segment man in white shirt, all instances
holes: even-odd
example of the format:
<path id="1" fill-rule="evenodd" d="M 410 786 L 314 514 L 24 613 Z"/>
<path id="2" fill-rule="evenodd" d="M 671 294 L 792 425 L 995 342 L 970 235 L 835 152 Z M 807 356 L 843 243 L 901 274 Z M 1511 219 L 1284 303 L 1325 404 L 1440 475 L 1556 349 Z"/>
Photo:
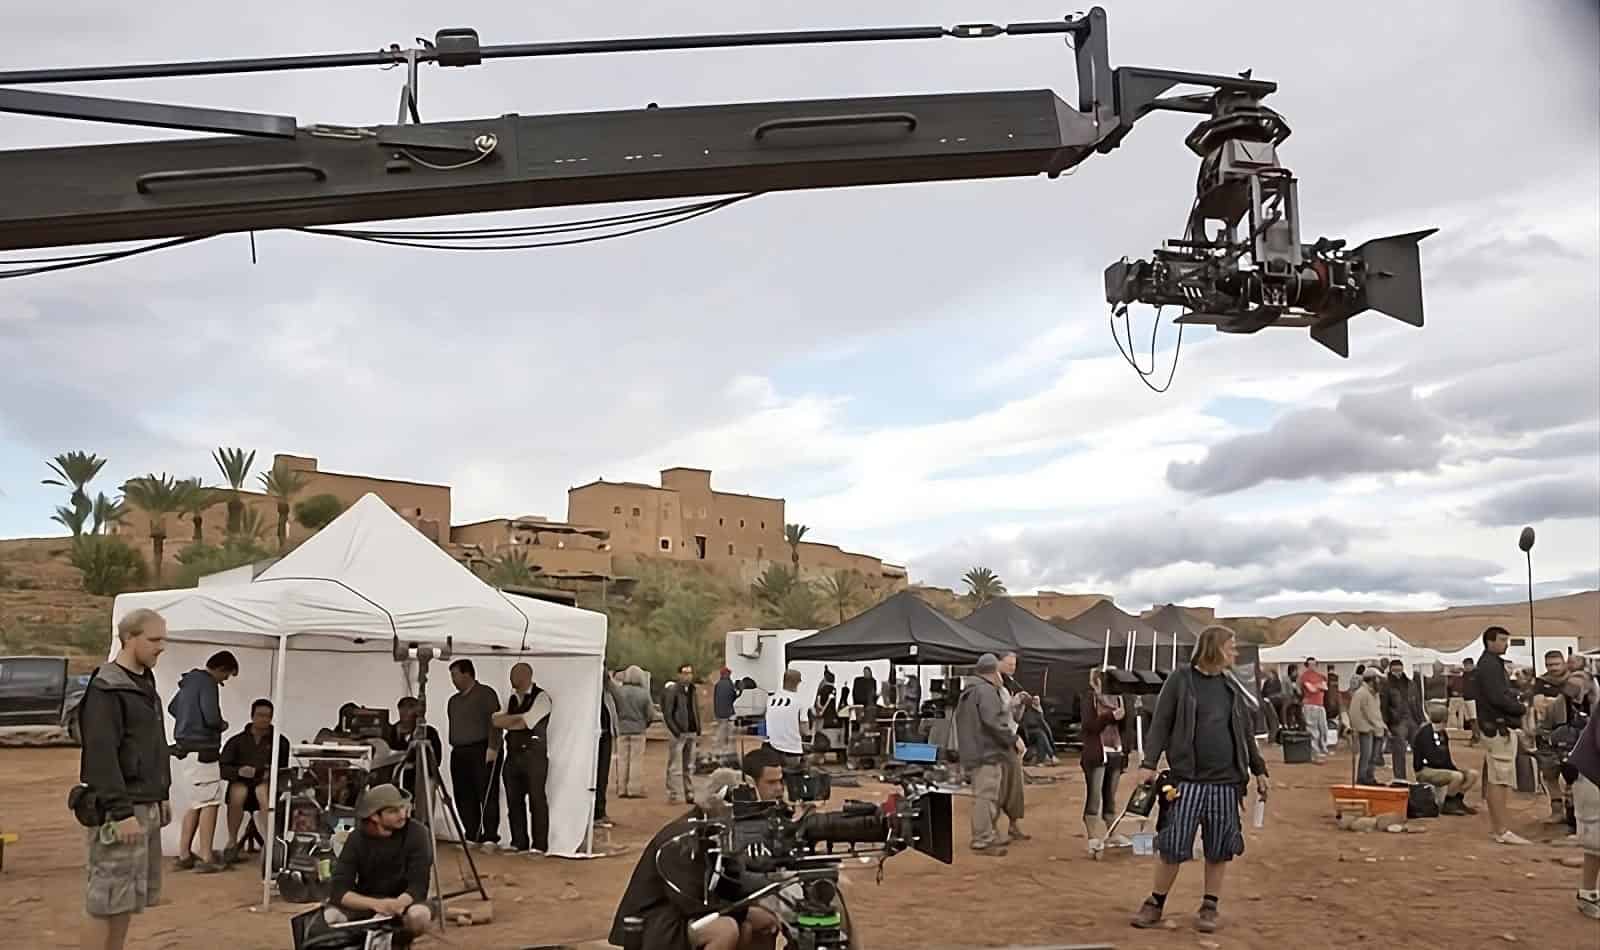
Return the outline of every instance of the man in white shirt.
<path id="1" fill-rule="evenodd" d="M 534 683 L 532 666 L 520 661 L 510 669 L 511 693 L 508 697 L 505 711 L 493 713 L 492 724 L 505 733 L 506 759 L 503 772 L 513 851 L 521 853 L 543 853 L 548 850 L 548 803 L 545 786 L 548 769 L 547 733 L 553 706 L 550 695 Z"/>
<path id="2" fill-rule="evenodd" d="M 784 758 L 784 765 L 799 765 L 804 751 L 803 728 L 809 729 L 811 711 L 798 695 L 802 674 L 797 670 L 790 669 L 785 671 L 783 679 L 783 690 L 770 694 L 765 717 L 767 743 Z"/>

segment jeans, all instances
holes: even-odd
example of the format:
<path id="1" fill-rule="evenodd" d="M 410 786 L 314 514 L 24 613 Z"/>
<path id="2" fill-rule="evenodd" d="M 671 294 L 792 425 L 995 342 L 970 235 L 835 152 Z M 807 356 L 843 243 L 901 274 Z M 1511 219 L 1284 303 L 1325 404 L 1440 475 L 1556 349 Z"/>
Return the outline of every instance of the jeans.
<path id="1" fill-rule="evenodd" d="M 505 759 L 503 774 L 512 849 L 518 851 L 533 849 L 543 852 L 548 850 L 549 817 L 546 784 L 548 772 L 548 754 L 544 741 L 531 740 L 520 751 L 509 748 L 502 754 Z"/>
<path id="2" fill-rule="evenodd" d="M 694 802 L 692 776 L 698 735 L 686 733 L 681 735 L 673 735 L 670 740 L 666 775 L 666 789 L 669 802 Z"/>
<path id="3" fill-rule="evenodd" d="M 498 786 L 498 771 L 494 765 L 486 761 L 487 742 L 452 747 L 450 769 L 456 807 L 464 828 L 467 840 L 473 842 L 495 842 L 499 840 L 500 796 Z"/>
<path id="4" fill-rule="evenodd" d="M 1394 725 L 1389 737 L 1389 746 L 1394 778 L 1403 781 L 1407 779 L 1407 761 L 1409 757 L 1409 743 L 1417 727 L 1408 720 L 1403 720 Z"/>
<path id="5" fill-rule="evenodd" d="M 1302 707 L 1307 729 L 1310 733 L 1310 739 L 1313 756 L 1324 757 L 1328 754 L 1327 739 L 1328 726 L 1325 707 L 1312 704 L 1307 704 Z"/>
<path id="6" fill-rule="evenodd" d="M 1376 755 L 1379 749 L 1381 737 L 1370 733 L 1359 733 L 1358 737 L 1359 753 L 1358 757 L 1357 784 L 1366 785 L 1377 785 L 1374 769 L 1376 765 Z"/>
<path id="7" fill-rule="evenodd" d="M 1120 757 L 1115 765 L 1108 767 L 1104 765 L 1085 767 L 1086 797 L 1084 812 L 1085 818 L 1100 817 L 1109 822 L 1114 820 L 1117 813 L 1117 789 L 1123 770 Z"/>
<path id="8" fill-rule="evenodd" d="M 643 797 L 643 764 L 646 742 L 644 734 L 618 736 L 620 746 L 618 785 L 619 796 L 631 798 Z"/>

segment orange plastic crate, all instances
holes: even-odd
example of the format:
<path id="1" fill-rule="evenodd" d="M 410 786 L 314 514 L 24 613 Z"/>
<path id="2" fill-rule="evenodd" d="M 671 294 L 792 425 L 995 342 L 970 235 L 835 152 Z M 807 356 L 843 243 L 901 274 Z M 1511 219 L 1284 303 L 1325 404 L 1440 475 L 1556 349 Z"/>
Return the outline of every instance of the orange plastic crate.
<path id="1" fill-rule="evenodd" d="M 1406 816 L 1409 796 L 1409 789 L 1401 787 L 1386 787 L 1342 784 L 1333 786 L 1330 790 L 1337 809 L 1341 802 L 1358 800 L 1366 802 L 1367 815 L 1395 814 Z"/>

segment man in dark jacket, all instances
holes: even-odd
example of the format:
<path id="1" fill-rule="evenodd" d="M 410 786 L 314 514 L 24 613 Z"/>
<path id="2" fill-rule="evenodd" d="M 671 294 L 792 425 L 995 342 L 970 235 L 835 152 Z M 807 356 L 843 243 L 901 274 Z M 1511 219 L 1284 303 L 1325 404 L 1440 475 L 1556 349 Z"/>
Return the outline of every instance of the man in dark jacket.
<path id="1" fill-rule="evenodd" d="M 693 802 L 693 798 L 692 779 L 696 745 L 700 730 L 698 703 L 694 682 L 695 671 L 692 664 L 685 664 L 679 668 L 677 679 L 663 687 L 662 717 L 671 737 L 669 747 L 666 777 L 668 803 Z"/>
<path id="2" fill-rule="evenodd" d="M 1410 742 L 1416 731 L 1420 717 L 1416 714 L 1415 699 L 1411 681 L 1404 671 L 1404 665 L 1400 659 L 1390 661 L 1388 673 L 1381 695 L 1381 707 L 1383 718 L 1389 734 L 1389 743 L 1395 779 L 1404 781 L 1407 777 L 1407 762 Z"/>
<path id="3" fill-rule="evenodd" d="M 222 737 L 228 726 L 220 711 L 220 687 L 240 671 L 238 663 L 232 652 L 224 650 L 213 654 L 207 661 L 205 669 L 193 669 L 183 675 L 168 710 L 174 718 L 173 753 L 179 760 L 178 774 L 187 802 L 181 828 L 177 869 L 211 873 L 222 869 L 213 852 L 218 813 L 225 803 L 226 787 L 220 768 Z"/>
<path id="4" fill-rule="evenodd" d="M 167 626 L 158 613 L 140 608 L 123 617 L 116 626 L 121 647 L 115 659 L 94 672 L 79 708 L 81 738 L 80 781 L 98 803 L 103 824 L 87 830 L 86 920 L 81 945 L 85 948 L 120 950 L 125 942 L 131 915 L 159 902 L 161 887 L 161 828 L 169 819 L 170 763 L 162 711 L 152 669 L 164 649 Z"/>
<path id="5" fill-rule="evenodd" d="M 962 692 L 954 715 L 961 765 L 972 785 L 973 803 L 971 811 L 971 849 L 975 855 L 1004 856 L 1007 850 L 998 839 L 998 821 L 1000 813 L 1006 763 L 1016 741 L 1012 728 L 1013 721 L 1001 692 L 998 657 L 985 653 L 977 661 L 974 679 Z"/>
<path id="6" fill-rule="evenodd" d="M 1517 733 L 1526 710 L 1506 671 L 1503 656 L 1510 643 L 1510 633 L 1502 627 L 1492 626 L 1483 631 L 1482 640 L 1485 648 L 1473 671 L 1472 684 L 1476 694 L 1476 710 L 1486 752 L 1484 781 L 1494 840 L 1505 845 L 1529 845 L 1529 841 L 1510 830 L 1507 803 L 1508 791 L 1516 782 Z"/>
<path id="7" fill-rule="evenodd" d="M 1177 798 L 1164 807 L 1159 819 L 1156 846 L 1161 859 L 1156 866 L 1154 889 L 1131 923 L 1138 928 L 1160 927 L 1166 898 L 1183 862 L 1192 857 L 1196 835 L 1202 833 L 1205 858 L 1205 895 L 1194 924 L 1200 932 L 1211 933 L 1218 928 L 1218 906 L 1227 863 L 1245 851 L 1240 815 L 1249 774 L 1256 776 L 1257 797 L 1264 800 L 1269 792 L 1266 766 L 1254 740 L 1249 701 L 1231 671 L 1238 655 L 1232 630 L 1212 625 L 1199 634 L 1190 666 L 1173 671 L 1160 691 L 1137 782 L 1153 783 L 1163 754 L 1177 789 Z"/>
<path id="8" fill-rule="evenodd" d="M 270 799 L 272 771 L 288 768 L 290 746 L 287 739 L 277 734 L 273 726 L 274 705 L 269 699 L 261 698 L 252 703 L 250 725 L 231 738 L 222 750 L 220 761 L 222 777 L 227 783 L 227 816 L 228 844 L 224 851 L 223 864 L 235 864 L 239 858 L 239 831 L 246 811 L 255 813 L 256 827 L 262 841 L 269 841 L 270 815 L 273 806 Z"/>
<path id="9" fill-rule="evenodd" d="M 1440 810 L 1443 815 L 1476 815 L 1476 810 L 1465 804 L 1464 795 L 1476 785 L 1479 777 L 1475 771 L 1458 767 L 1454 762 L 1450 750 L 1446 722 L 1449 713 L 1446 705 L 1435 703 L 1428 708 L 1429 723 L 1422 725 L 1413 738 L 1414 764 L 1417 781 L 1443 790 L 1444 796 Z"/>
<path id="10" fill-rule="evenodd" d="M 381 784 L 365 790 L 356 806 L 360 826 L 345 841 L 329 883 L 329 899 L 323 911 L 326 922 L 335 925 L 384 915 L 397 918 L 409 935 L 422 934 L 433 921 L 428 898 L 433 855 L 426 826 L 410 820 L 410 799 L 392 784 Z"/>
<path id="11" fill-rule="evenodd" d="M 725 666 L 721 670 L 720 677 L 714 687 L 713 696 L 713 709 L 715 721 L 714 752 L 719 758 L 734 754 L 735 703 L 740 694 L 739 686 L 733 678 L 731 669 Z"/>

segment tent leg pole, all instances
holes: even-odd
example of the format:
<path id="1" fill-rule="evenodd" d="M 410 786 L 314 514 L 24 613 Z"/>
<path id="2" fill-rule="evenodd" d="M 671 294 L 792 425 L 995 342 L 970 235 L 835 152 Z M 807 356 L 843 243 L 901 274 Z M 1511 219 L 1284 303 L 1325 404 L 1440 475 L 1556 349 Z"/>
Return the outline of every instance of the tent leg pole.
<path id="1" fill-rule="evenodd" d="M 270 891 L 274 868 L 275 845 L 277 836 L 278 785 L 279 769 L 274 767 L 270 770 L 268 811 L 265 823 L 267 827 L 264 846 L 267 851 L 263 864 L 262 897 L 261 905 L 264 911 L 270 907 Z M 287 653 L 287 637 L 280 635 L 272 697 L 275 708 L 283 708 L 283 694 Z M 276 766 L 276 747 L 273 748 L 272 757 Z"/>

